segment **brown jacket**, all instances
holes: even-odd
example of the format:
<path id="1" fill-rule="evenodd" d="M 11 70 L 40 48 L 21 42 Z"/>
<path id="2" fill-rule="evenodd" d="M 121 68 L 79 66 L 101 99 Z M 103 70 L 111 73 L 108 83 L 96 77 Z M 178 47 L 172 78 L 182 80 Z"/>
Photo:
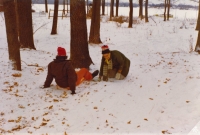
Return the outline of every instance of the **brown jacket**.
<path id="1" fill-rule="evenodd" d="M 70 61 L 65 59 L 67 58 L 64 56 L 57 56 L 55 60 L 54 58 L 54 61 L 50 62 L 48 66 L 48 72 L 45 83 L 44 82 L 44 87 L 50 87 L 51 82 L 52 84 L 53 79 L 55 79 L 55 81 L 59 86 L 64 88 L 69 87 L 73 94 L 73 90 L 75 92 L 76 87 L 77 75 Z"/>

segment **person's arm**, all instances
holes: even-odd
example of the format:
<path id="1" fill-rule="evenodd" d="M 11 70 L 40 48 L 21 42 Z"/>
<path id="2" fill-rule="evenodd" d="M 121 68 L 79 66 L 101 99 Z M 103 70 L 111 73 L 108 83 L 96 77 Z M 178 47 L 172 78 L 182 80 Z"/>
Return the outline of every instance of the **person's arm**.
<path id="1" fill-rule="evenodd" d="M 44 84 L 44 88 L 50 87 L 51 84 L 53 80 L 53 75 L 51 73 L 51 62 L 48 66 L 48 71 L 45 83 Z"/>
<path id="2" fill-rule="evenodd" d="M 71 63 L 69 61 L 69 66 L 67 67 L 68 81 L 68 82 L 70 89 L 72 92 L 71 94 L 77 94 L 75 93 L 76 87 L 77 75 Z"/>

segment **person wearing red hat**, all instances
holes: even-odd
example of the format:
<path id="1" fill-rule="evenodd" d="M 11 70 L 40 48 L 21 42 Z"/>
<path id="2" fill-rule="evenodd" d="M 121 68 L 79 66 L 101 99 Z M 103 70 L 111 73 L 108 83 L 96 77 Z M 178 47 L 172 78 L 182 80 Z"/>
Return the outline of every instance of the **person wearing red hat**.
<path id="1" fill-rule="evenodd" d="M 116 78 L 117 80 L 121 80 L 125 78 L 128 74 L 130 65 L 130 61 L 124 54 L 119 51 L 115 50 L 110 51 L 108 45 L 104 45 L 101 47 L 102 51 L 102 57 L 99 76 L 99 81 L 103 78 L 104 81 L 108 81 L 108 78 Z"/>
<path id="2" fill-rule="evenodd" d="M 94 77 L 98 75 L 99 71 L 97 70 L 95 71 L 91 74 L 86 68 L 82 68 L 77 72 L 76 72 L 71 63 L 70 60 L 67 60 L 66 50 L 63 48 L 58 46 L 57 51 L 58 52 L 56 58 L 51 62 L 48 65 L 48 71 L 45 83 L 44 82 L 43 88 L 49 88 L 54 78 L 57 85 L 62 88 L 66 88 L 72 91 L 71 95 L 72 94 L 75 94 L 76 86 L 80 84 L 85 80 L 89 81 L 93 79 Z"/>

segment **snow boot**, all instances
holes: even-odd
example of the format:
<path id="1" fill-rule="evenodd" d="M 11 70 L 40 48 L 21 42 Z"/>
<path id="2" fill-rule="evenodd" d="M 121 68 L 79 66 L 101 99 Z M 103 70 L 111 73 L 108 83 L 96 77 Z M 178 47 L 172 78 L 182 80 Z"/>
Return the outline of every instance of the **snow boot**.
<path id="1" fill-rule="evenodd" d="M 92 75 L 93 78 L 99 74 L 99 70 L 97 70 L 93 72 Z"/>

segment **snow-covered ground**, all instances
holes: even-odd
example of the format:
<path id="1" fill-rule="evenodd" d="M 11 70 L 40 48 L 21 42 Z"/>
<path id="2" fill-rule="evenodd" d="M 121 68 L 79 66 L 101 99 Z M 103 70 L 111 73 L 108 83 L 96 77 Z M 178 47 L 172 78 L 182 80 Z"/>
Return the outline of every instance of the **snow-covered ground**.
<path id="1" fill-rule="evenodd" d="M 39 135 L 43 134 L 54 135 L 54 134 L 61 135 L 66 134 L 70 135 L 95 134 L 110 134 L 153 135 L 171 134 L 176 135 L 192 135 L 192 133 L 198 134 L 198 123 L 200 120 L 200 63 L 199 54 L 195 52 L 190 52 L 190 48 L 195 47 L 198 32 L 195 29 L 197 20 L 196 16 L 192 16 L 193 10 L 181 11 L 177 10 L 177 17 L 164 22 L 162 18 L 153 16 L 149 19 L 149 23 L 144 23 L 144 21 L 140 21 L 131 28 L 127 28 L 128 24 L 124 23 L 120 26 L 115 22 L 110 22 L 106 16 L 102 18 L 101 27 L 101 38 L 102 42 L 110 47 L 110 50 L 118 50 L 125 54 L 131 61 L 131 65 L 129 73 L 125 80 L 115 80 L 111 79 L 107 82 L 102 81 L 98 82 L 97 76 L 92 82 L 85 82 L 76 88 L 77 94 L 71 96 L 70 91 L 60 90 L 56 89 L 55 82 L 52 83 L 52 87 L 44 89 L 39 88 L 43 84 L 45 80 L 47 72 L 47 66 L 55 57 L 57 53 L 56 51 L 58 46 L 66 48 L 69 58 L 70 50 L 70 18 L 58 19 L 58 35 L 50 35 L 52 24 L 52 18 L 48 19 L 47 15 L 45 16 L 39 16 L 39 12 L 33 13 L 34 35 L 34 42 L 37 50 L 21 49 L 22 71 L 13 71 L 9 65 L 7 43 L 4 19 L 3 13 L 0 13 L 0 81 L 1 85 L 0 96 L 0 134 L 10 134 L 21 135 L 30 134 Z M 92 72 L 100 67 L 101 51 L 100 45 L 89 44 L 89 49 L 90 55 L 95 65 L 91 65 L 90 70 Z M 184 12 L 189 16 L 182 18 L 179 12 Z M 91 20 L 87 19 L 88 33 L 89 33 Z M 29 65 L 38 65 L 38 67 Z"/>

